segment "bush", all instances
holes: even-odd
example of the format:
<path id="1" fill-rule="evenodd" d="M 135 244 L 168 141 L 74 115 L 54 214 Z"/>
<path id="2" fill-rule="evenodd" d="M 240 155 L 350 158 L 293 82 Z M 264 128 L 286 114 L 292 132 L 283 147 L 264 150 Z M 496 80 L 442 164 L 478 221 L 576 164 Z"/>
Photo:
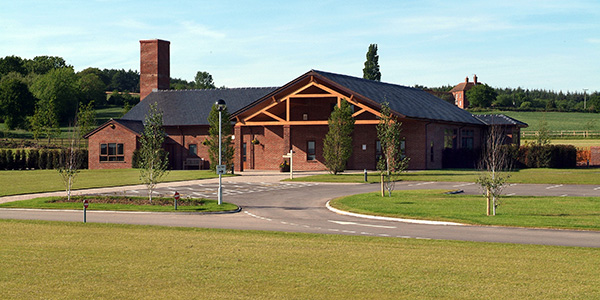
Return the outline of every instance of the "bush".
<path id="1" fill-rule="evenodd" d="M 14 168 L 14 158 L 13 153 L 11 149 L 7 149 L 5 153 L 5 157 L 6 167 L 7 170 L 13 170 Z"/>
<path id="2" fill-rule="evenodd" d="M 40 149 L 38 164 L 38 169 L 47 169 L 48 165 L 48 159 L 49 161 L 48 155 L 48 151 L 50 151 L 46 149 L 42 149 L 41 151 Z"/>
<path id="3" fill-rule="evenodd" d="M 39 157 L 39 150 L 37 149 L 30 149 L 27 156 L 27 168 L 31 170 L 34 169 L 39 169 L 39 163 L 38 165 Z"/>
<path id="4" fill-rule="evenodd" d="M 576 167 L 577 161 L 577 149 L 571 145 L 541 145 L 532 144 L 521 146 L 519 150 L 518 159 L 520 165 L 531 168 L 572 168 Z"/>
<path id="5" fill-rule="evenodd" d="M 6 161 L 5 154 L 6 150 L 4 149 L 0 149 L 0 170 L 2 170 L 6 169 Z"/>

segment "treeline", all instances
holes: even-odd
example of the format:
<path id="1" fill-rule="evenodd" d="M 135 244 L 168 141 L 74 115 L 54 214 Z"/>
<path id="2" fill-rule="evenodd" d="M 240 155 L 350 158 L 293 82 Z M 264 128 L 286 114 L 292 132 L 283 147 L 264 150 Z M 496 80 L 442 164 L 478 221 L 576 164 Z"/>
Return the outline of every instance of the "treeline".
<path id="1" fill-rule="evenodd" d="M 63 165 L 67 158 L 68 149 L 36 149 L 22 150 L 18 149 L 14 151 L 10 149 L 0 149 L 0 170 L 23 170 L 56 169 Z M 88 169 L 88 157 L 87 150 L 81 149 L 78 155 L 82 160 L 77 169 Z"/>
<path id="2" fill-rule="evenodd" d="M 115 70 L 90 68 L 77 72 L 60 57 L 52 56 L 38 56 L 32 59 L 23 59 L 17 56 L 8 56 L 0 59 L 0 122 L 4 122 L 7 128 L 11 130 L 19 128 L 34 131 L 36 138 L 42 130 L 48 136 L 57 134 L 60 125 L 73 125 L 75 117 L 80 109 L 106 106 L 112 104 L 123 105 L 123 98 L 132 103 L 136 103 L 140 100 L 133 97 L 107 97 L 106 91 L 111 89 L 124 91 L 118 95 L 126 94 L 130 96 L 129 91 L 135 92 L 139 90 L 139 74 L 135 71 Z"/>
<path id="3" fill-rule="evenodd" d="M 469 110 L 486 110 L 493 109 L 523 111 L 548 111 L 571 112 L 600 112 L 600 93 L 596 92 L 559 92 L 540 89 L 506 88 L 493 88 L 485 84 L 480 84 L 468 90 L 466 95 L 469 105 Z M 450 92 L 453 86 L 446 86 L 429 88 L 417 85 L 416 87 L 427 91 L 453 104 L 454 104 L 454 98 Z"/>

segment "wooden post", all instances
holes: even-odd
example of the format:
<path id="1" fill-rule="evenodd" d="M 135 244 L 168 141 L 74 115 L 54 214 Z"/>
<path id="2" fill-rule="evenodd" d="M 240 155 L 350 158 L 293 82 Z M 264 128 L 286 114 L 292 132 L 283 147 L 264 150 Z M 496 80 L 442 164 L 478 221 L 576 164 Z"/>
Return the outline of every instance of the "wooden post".
<path id="1" fill-rule="evenodd" d="M 384 176 L 382 172 L 381 174 L 381 179 L 380 177 L 381 181 L 380 179 L 381 183 L 381 196 L 384 197 L 385 197 L 384 184 Z"/>

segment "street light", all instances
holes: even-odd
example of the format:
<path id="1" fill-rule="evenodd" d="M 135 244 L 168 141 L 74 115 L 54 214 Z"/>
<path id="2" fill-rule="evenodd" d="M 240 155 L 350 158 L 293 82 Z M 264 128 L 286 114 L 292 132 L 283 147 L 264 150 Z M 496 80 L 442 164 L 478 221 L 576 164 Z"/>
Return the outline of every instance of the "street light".
<path id="1" fill-rule="evenodd" d="M 222 136 L 221 138 L 222 131 L 221 126 L 222 128 L 222 111 L 226 109 L 226 103 L 223 99 L 219 99 L 215 104 L 217 109 L 219 112 L 219 163 L 217 167 L 217 172 L 219 176 L 218 197 L 218 205 L 222 205 L 222 174 L 225 169 L 222 165 Z"/>

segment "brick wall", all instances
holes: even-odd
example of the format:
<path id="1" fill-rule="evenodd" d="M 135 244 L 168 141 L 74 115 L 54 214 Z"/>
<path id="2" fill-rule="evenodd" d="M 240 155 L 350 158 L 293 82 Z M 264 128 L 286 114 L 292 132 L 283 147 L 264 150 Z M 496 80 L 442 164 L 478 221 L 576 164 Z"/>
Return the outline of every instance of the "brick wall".
<path id="1" fill-rule="evenodd" d="M 600 147 L 591 147 L 590 150 L 590 161 L 589 165 L 592 166 L 600 166 Z"/>
<path id="2" fill-rule="evenodd" d="M 169 153 L 169 162 L 173 170 L 180 170 L 184 168 L 184 161 L 188 158 L 202 158 L 208 163 L 204 168 L 209 168 L 209 162 L 208 147 L 202 143 L 208 138 L 208 125 L 203 125 L 199 126 L 165 126 L 165 130 L 169 137 L 165 142 L 165 148 Z M 189 144 L 195 144 L 197 147 L 197 156 L 193 157 L 190 153 L 189 148 Z"/>
<path id="3" fill-rule="evenodd" d="M 89 169 L 118 169 L 131 168 L 133 152 L 138 147 L 136 134 L 116 122 L 112 122 L 88 138 L 88 153 Z M 107 144 L 109 143 L 122 143 L 124 152 L 124 161 L 106 161 L 100 162 L 100 144 Z"/>
<path id="4" fill-rule="evenodd" d="M 170 42 L 162 40 L 140 40 L 140 100 L 142 100 L 155 89 L 164 90 L 169 89 L 170 81 L 170 63 L 169 52 Z"/>

